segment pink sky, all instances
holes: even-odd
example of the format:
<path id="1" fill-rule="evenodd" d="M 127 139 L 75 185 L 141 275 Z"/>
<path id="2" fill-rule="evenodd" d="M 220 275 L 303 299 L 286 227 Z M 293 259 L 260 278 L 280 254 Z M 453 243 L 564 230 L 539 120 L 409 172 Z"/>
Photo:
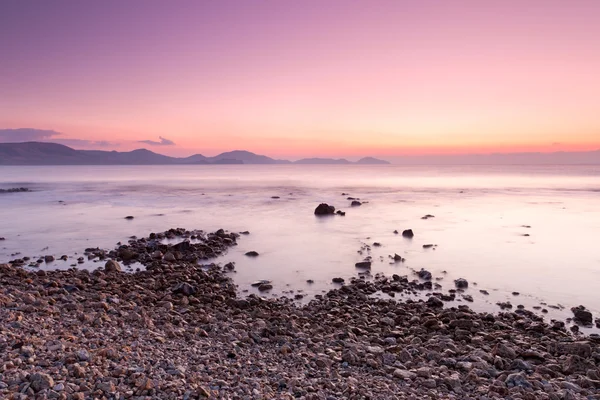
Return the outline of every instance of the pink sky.
<path id="1" fill-rule="evenodd" d="M 109 141 L 109 148 L 126 149 L 145 147 L 168 155 L 213 154 L 232 149 L 245 149 L 275 157 L 344 156 L 487 152 L 587 150 L 600 148 L 600 1 L 451 1 L 187 1 L 65 1 L 37 2 L 25 0 L 0 4 L 0 129 L 29 128 L 54 130 L 80 148 L 107 148 L 86 142 Z M 139 140 L 158 140 L 160 135 L 176 144 L 167 146 L 142 145 Z"/>

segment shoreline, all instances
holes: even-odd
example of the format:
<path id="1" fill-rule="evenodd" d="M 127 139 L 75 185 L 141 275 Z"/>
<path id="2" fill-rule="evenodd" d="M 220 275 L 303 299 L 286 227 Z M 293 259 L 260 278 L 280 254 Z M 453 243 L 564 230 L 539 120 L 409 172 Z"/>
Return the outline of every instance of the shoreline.
<path id="1" fill-rule="evenodd" d="M 254 293 L 243 299 L 223 267 L 215 264 L 201 266 L 197 262 L 235 246 L 239 235 L 220 230 L 209 235 L 201 231 L 169 230 L 175 238 L 197 235 L 193 243 L 184 240 L 174 245 L 159 244 L 151 237 L 134 240 L 138 260 L 147 267 L 145 271 L 124 274 L 119 265 L 107 260 L 105 268 L 95 270 L 31 271 L 0 263 L 0 347 L 1 353 L 0 396 L 74 399 L 97 398 L 143 398 L 148 395 L 161 398 L 318 399 L 336 398 L 365 399 L 504 397 L 520 395 L 524 399 L 600 398 L 600 336 L 592 334 L 586 337 L 568 332 L 562 323 L 550 325 L 527 309 L 494 314 L 473 312 L 465 305 L 446 309 L 435 295 L 424 301 L 372 298 L 373 291 L 410 284 L 396 277 L 375 276 L 372 282 L 357 277 L 302 306 L 285 297 L 264 299 Z M 126 246 L 105 254 L 105 260 L 128 257 Z M 163 254 L 160 260 L 152 256 L 157 250 Z M 174 261 L 163 261 L 170 253 Z"/>

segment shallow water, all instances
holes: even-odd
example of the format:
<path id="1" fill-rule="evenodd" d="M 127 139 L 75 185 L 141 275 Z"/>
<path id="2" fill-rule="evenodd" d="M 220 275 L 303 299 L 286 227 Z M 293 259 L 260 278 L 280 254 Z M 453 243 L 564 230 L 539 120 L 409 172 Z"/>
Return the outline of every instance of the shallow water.
<path id="1" fill-rule="evenodd" d="M 144 236 L 173 227 L 212 230 L 251 231 L 218 262 L 236 261 L 236 273 L 232 275 L 242 290 L 256 291 L 249 284 L 258 279 L 272 280 L 275 288 L 269 296 L 292 290 L 314 295 L 332 287 L 331 278 L 357 276 L 354 264 L 367 256 L 356 253 L 364 243 L 380 242 L 383 246 L 372 249 L 373 273 L 409 275 L 423 267 L 442 278 L 443 292 L 453 287 L 452 281 L 460 276 L 477 283 L 466 291 L 474 297 L 473 309 L 497 311 L 496 301 L 505 300 L 530 307 L 543 301 L 568 307 L 562 311 L 551 310 L 550 317 L 568 318 L 572 306 L 583 304 L 600 318 L 600 298 L 596 295 L 600 279 L 600 166 L 439 166 L 310 166 L 306 165 L 244 166 L 104 166 L 0 167 L 0 188 L 26 186 L 34 192 L 0 194 L 0 238 L 0 263 L 21 256 L 56 255 L 80 253 L 87 247 L 113 248 L 119 240 L 125 243 L 130 235 Z M 316 218 L 312 211 L 322 201 L 346 211 L 346 217 Z M 353 208 L 343 192 L 369 202 Z M 392 232 L 410 228 L 416 232 L 412 241 Z M 388 256 L 397 253 L 406 258 L 405 264 L 391 263 Z M 59 261 L 41 268 L 67 268 L 72 263 Z M 255 259 L 243 256 L 250 249 L 261 253 Z M 423 249 L 424 244 L 438 244 L 435 249 Z M 421 216 L 432 213 L 436 218 L 421 220 Z M 479 289 L 489 290 L 490 296 L 479 295 Z M 136 216 L 132 221 L 123 220 L 126 215 Z M 306 284 L 307 278 L 316 281 L 313 285 Z"/>

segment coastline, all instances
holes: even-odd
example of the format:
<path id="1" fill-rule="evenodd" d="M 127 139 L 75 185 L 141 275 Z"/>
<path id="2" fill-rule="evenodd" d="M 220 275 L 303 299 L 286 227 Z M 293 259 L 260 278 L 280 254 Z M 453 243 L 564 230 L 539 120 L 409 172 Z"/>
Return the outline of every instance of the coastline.
<path id="1" fill-rule="evenodd" d="M 133 240 L 131 244 L 104 254 L 107 267 L 95 270 L 30 271 L 6 264 L 0 265 L 0 348 L 1 354 L 0 395 L 9 398 L 46 397 L 67 399 L 104 398 L 223 398 L 274 399 L 381 398 L 385 399 L 471 397 L 504 398 L 508 395 L 526 399 L 600 398 L 600 336 L 570 333 L 562 323 L 547 324 L 532 311 L 518 310 L 495 314 L 475 313 L 464 305 L 447 309 L 435 295 L 424 301 L 372 298 L 371 293 L 396 285 L 410 291 L 410 282 L 397 277 L 374 276 L 373 280 L 355 278 L 302 306 L 287 298 L 266 299 L 254 294 L 243 299 L 222 265 L 200 265 L 197 260 L 208 259 L 237 244 L 238 235 L 220 230 L 210 235 L 200 231 L 170 230 L 165 233 L 180 241 L 175 244 L 161 244 L 151 237 Z M 114 258 L 125 264 L 134 259 L 145 266 L 147 270 L 127 274 L 109 260 Z"/>

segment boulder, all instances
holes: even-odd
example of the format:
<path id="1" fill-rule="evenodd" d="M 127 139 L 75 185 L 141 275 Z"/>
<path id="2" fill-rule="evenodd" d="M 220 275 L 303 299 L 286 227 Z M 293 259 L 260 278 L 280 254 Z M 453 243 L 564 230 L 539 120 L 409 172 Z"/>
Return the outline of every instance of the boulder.
<path id="1" fill-rule="evenodd" d="M 331 280 L 333 281 L 331 282 L 340 284 L 344 283 L 344 279 L 340 277 L 336 277 Z"/>
<path id="2" fill-rule="evenodd" d="M 135 218 L 132 216 L 126 216 L 125 219 L 128 220 L 132 220 Z"/>
<path id="3" fill-rule="evenodd" d="M 254 251 L 248 251 L 250 252 L 246 252 L 245 255 L 249 257 L 256 257 L 260 254 L 258 252 Z"/>
<path id="4" fill-rule="evenodd" d="M 468 284 L 469 285 L 467 280 L 462 278 L 459 278 L 454 281 L 456 287 L 460 289 L 463 289 L 468 288 Z"/>
<path id="5" fill-rule="evenodd" d="M 373 264 L 369 261 L 362 261 L 364 262 L 359 262 L 355 264 L 355 266 L 356 268 L 369 269 L 371 268 L 371 264 Z"/>
<path id="6" fill-rule="evenodd" d="M 108 260 L 105 265 L 105 271 L 108 272 L 121 272 L 122 270 L 120 264 L 114 260 Z"/>
<path id="7" fill-rule="evenodd" d="M 593 320 L 593 316 L 592 313 L 587 310 L 584 306 L 581 305 L 577 307 L 574 307 L 570 310 L 573 312 L 574 316 L 574 321 L 579 324 L 584 325 L 592 325 Z"/>
<path id="8" fill-rule="evenodd" d="M 429 281 L 432 279 L 432 275 L 429 271 L 422 269 L 421 270 L 417 272 L 418 277 L 424 280 Z"/>
<path id="9" fill-rule="evenodd" d="M 414 237 L 414 233 L 413 233 L 412 229 L 407 229 L 402 232 L 402 236 L 407 238 L 411 238 Z"/>
<path id="10" fill-rule="evenodd" d="M 363 204 L 359 201 L 355 200 L 353 200 L 351 204 L 352 207 L 360 206 Z"/>
<path id="11" fill-rule="evenodd" d="M 314 212 L 314 214 L 319 216 L 328 215 L 333 215 L 335 212 L 335 207 L 329 205 L 325 203 L 320 203 L 316 208 Z"/>

